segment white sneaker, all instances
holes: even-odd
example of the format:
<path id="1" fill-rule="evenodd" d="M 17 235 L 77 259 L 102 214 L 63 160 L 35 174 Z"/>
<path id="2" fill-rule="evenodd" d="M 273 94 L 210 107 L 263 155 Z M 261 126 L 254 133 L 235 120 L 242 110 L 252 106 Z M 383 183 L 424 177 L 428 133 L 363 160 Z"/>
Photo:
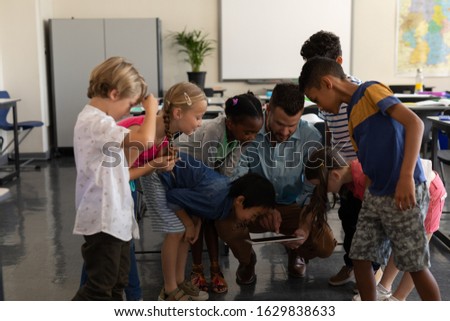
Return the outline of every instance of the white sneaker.
<path id="1" fill-rule="evenodd" d="M 391 291 L 386 290 L 381 284 L 378 284 L 376 287 L 376 293 L 377 291 L 376 300 L 379 301 L 385 301 L 392 296 L 392 295 Z M 357 294 L 353 296 L 352 301 L 361 301 L 361 297 L 360 294 Z"/>

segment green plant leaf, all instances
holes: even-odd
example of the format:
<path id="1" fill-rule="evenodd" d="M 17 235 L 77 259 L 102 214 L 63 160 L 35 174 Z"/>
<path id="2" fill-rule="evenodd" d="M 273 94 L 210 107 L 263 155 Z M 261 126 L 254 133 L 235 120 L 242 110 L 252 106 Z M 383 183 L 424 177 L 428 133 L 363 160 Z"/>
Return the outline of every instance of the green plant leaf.
<path id="1" fill-rule="evenodd" d="M 180 46 L 179 52 L 187 55 L 186 61 L 191 65 L 192 71 L 196 72 L 200 71 L 200 68 L 203 63 L 205 57 L 209 55 L 213 52 L 215 48 L 213 44 L 215 41 L 208 38 L 208 34 L 203 34 L 201 30 L 197 30 L 187 31 L 186 28 L 180 32 L 174 32 L 170 34 L 173 41 L 176 45 Z"/>

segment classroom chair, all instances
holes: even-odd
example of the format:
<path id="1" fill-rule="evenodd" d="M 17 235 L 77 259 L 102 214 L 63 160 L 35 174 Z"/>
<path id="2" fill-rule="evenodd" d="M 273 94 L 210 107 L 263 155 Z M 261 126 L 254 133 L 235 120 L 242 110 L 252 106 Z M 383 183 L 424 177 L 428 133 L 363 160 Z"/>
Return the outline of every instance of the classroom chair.
<path id="1" fill-rule="evenodd" d="M 213 88 L 204 87 L 206 88 L 204 88 L 204 92 L 207 98 L 208 97 L 212 97 L 214 96 L 214 92 Z"/>
<path id="2" fill-rule="evenodd" d="M 19 139 L 19 144 L 29 135 L 33 128 L 40 127 L 44 125 L 44 123 L 40 121 L 23 121 L 17 123 L 18 131 L 21 136 Z M 14 129 L 14 125 L 7 120 L 7 116 L 11 108 L 6 109 L 0 109 L 0 129 L 11 133 Z M 4 154 L 8 149 L 10 145 L 15 141 L 11 140 L 5 147 L 0 150 L 0 156 Z M 10 98 L 9 92 L 5 91 L 0 91 L 0 98 Z M 24 167 L 34 159 L 29 159 L 21 164 L 21 168 Z M 34 169 L 39 169 L 39 167 L 35 165 Z M 3 137 L 2 139 L 2 146 L 3 144 Z"/>

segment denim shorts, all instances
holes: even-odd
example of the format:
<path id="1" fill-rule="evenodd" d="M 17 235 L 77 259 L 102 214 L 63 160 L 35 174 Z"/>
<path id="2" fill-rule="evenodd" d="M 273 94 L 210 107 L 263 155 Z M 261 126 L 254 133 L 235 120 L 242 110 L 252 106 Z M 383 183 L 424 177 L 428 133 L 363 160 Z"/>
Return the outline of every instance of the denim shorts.
<path id="1" fill-rule="evenodd" d="M 384 196 L 376 196 L 366 191 L 352 243 L 349 256 L 354 260 L 367 260 L 386 265 L 392 248 L 395 264 L 399 270 L 403 271 L 412 272 L 419 271 L 430 266 L 428 243 L 423 221 L 428 207 L 428 193 L 425 182 L 416 186 L 416 206 L 411 210 L 401 211 L 396 207 L 394 195 Z"/>

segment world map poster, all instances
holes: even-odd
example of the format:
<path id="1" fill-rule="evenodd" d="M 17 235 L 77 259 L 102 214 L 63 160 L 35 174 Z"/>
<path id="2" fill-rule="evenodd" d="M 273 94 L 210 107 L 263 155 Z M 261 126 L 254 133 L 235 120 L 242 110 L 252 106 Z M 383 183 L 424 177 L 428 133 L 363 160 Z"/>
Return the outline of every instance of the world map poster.
<path id="1" fill-rule="evenodd" d="M 398 75 L 403 76 L 415 76 L 417 68 L 421 68 L 426 76 L 450 76 L 450 0 L 398 0 L 397 41 L 397 53 L 396 70 Z"/>

